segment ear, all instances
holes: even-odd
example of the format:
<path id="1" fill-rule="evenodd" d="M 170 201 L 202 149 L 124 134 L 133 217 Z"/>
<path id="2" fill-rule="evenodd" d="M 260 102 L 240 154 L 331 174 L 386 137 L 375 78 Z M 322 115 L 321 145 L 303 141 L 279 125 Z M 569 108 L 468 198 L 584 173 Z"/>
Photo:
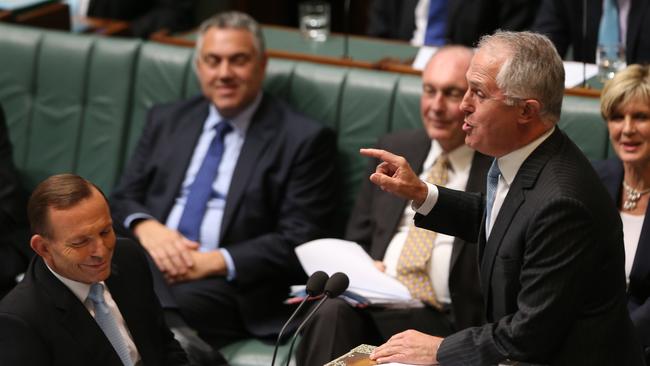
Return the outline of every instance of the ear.
<path id="1" fill-rule="evenodd" d="M 523 105 L 519 114 L 519 118 L 518 120 L 520 124 L 526 124 L 534 120 L 540 119 L 539 118 L 541 110 L 541 104 L 538 100 L 532 99 L 527 99 L 523 101 Z"/>
<path id="2" fill-rule="evenodd" d="M 36 234 L 31 237 L 30 241 L 30 245 L 33 250 L 41 257 L 49 263 L 51 256 L 48 240 L 44 237 L 38 234 Z"/>

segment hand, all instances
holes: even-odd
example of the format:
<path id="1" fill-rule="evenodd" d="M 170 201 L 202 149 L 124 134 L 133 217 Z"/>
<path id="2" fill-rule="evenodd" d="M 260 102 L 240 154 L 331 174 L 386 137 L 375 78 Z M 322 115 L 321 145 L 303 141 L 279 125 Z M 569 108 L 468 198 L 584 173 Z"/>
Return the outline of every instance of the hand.
<path id="1" fill-rule="evenodd" d="M 165 276 L 174 277 L 185 275 L 194 264 L 191 253 L 198 249 L 199 244 L 186 238 L 177 231 L 168 228 L 156 220 L 148 219 L 137 223 L 133 230 L 137 238 L 153 259 L 156 265 Z"/>
<path id="2" fill-rule="evenodd" d="M 166 276 L 167 281 L 170 283 L 174 283 L 194 280 L 216 275 L 220 275 L 225 276 L 227 273 L 227 265 L 220 249 L 207 252 L 191 251 L 190 254 L 194 264 L 186 273 L 176 276 Z"/>
<path id="3" fill-rule="evenodd" d="M 374 261 L 374 266 L 381 272 L 385 272 L 386 268 L 385 264 L 381 261 Z"/>
<path id="4" fill-rule="evenodd" d="M 370 356 L 370 359 L 381 363 L 394 362 L 418 365 L 431 365 L 438 364 L 437 359 L 437 350 L 443 338 L 432 336 L 413 330 L 408 330 L 393 336 L 384 344 L 376 348 Z"/>
<path id="5" fill-rule="evenodd" d="M 378 159 L 383 161 L 377 167 L 375 172 L 370 176 L 370 180 L 377 185 L 383 190 L 405 199 L 414 201 L 415 205 L 419 207 L 424 203 L 428 193 L 427 185 L 419 179 L 408 163 L 405 158 L 396 155 L 384 150 L 376 149 L 360 149 L 360 153 L 365 156 Z"/>

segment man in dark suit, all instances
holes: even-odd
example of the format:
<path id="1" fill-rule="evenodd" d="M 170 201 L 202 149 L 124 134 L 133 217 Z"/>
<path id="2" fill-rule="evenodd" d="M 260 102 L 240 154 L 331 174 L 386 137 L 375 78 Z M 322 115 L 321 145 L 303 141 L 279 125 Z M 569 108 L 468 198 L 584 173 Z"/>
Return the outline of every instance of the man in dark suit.
<path id="1" fill-rule="evenodd" d="M 438 235 L 433 239 L 431 255 L 427 277 L 432 282 L 441 310 L 426 302 L 424 307 L 411 309 L 355 308 L 338 298 L 324 303 L 305 329 L 296 356 L 298 365 L 322 365 L 360 344 L 380 344 L 397 332 L 412 328 L 431 334 L 445 336 L 459 329 L 479 325 L 483 322 L 483 303 L 479 285 L 475 246 L 445 235 Z M 485 191 L 485 175 L 491 162 L 489 158 L 464 146 L 463 113 L 459 106 L 467 86 L 465 75 L 472 56 L 471 49 L 460 46 L 444 46 L 431 58 L 422 74 L 423 92 L 421 98 L 421 113 L 424 129 L 402 131 L 389 134 L 379 140 L 377 148 L 389 150 L 403 156 L 415 167 L 419 176 L 427 177 L 438 159 L 446 155 L 449 164 L 447 185 L 469 191 Z M 384 192 L 368 181 L 364 181 L 347 227 L 346 239 L 361 244 L 377 262 L 378 268 L 396 278 L 398 260 L 406 242 L 414 213 L 407 201 Z M 373 159 L 368 165 L 373 172 L 378 162 Z"/>
<path id="2" fill-rule="evenodd" d="M 14 165 L 12 150 L 3 110 L 0 105 L 0 239 L 0 300 L 16 283 L 16 276 L 24 272 L 33 253 L 27 244 L 29 239 L 27 227 L 25 209 L 27 198 L 20 182 L 18 173 Z"/>
<path id="3" fill-rule="evenodd" d="M 191 28 L 194 24 L 194 9 L 196 2 L 195 0 L 142 0 L 138 1 L 122 0 L 88 0 L 88 8 L 84 16 L 113 19 L 128 21 L 132 35 L 142 38 L 148 38 L 151 33 L 163 29 L 174 32 Z"/>
<path id="4" fill-rule="evenodd" d="M 486 301 L 487 324 L 462 330 L 443 339 L 410 330 L 394 336 L 371 355 L 372 359 L 422 364 L 439 363 L 443 365 L 489 365 L 508 359 L 532 363 L 563 365 L 643 365 L 644 361 L 626 307 L 623 241 L 620 217 L 589 162 L 574 144 L 555 125 L 560 118 L 564 78 L 562 62 L 549 38 L 533 33 L 498 32 L 494 35 L 483 38 L 467 72 L 469 88 L 461 105 L 465 115 L 466 144 L 495 158 L 488 174 L 487 196 L 451 190 L 426 184 L 418 179 L 404 159 L 385 151 L 364 149 L 362 153 L 384 160 L 370 179 L 387 191 L 413 199 L 418 210 L 415 220 L 417 226 L 477 241 L 482 291 Z"/>
<path id="5" fill-rule="evenodd" d="M 461 44 L 473 47 L 482 35 L 493 33 L 496 29 L 513 30 L 523 30 L 528 28 L 534 20 L 540 0 L 511 0 L 498 2 L 482 0 L 444 0 L 446 4 L 445 39 L 448 44 Z M 426 5 L 422 12 L 425 29 L 428 10 L 428 4 L 421 4 L 423 0 L 373 0 L 369 6 L 368 27 L 367 33 L 371 36 L 407 40 L 413 40 L 416 29 L 416 7 Z M 421 45 L 422 41 L 415 44 Z"/>
<path id="6" fill-rule="evenodd" d="M 603 0 L 586 0 L 587 9 L 585 14 L 583 1 L 547 0 L 543 0 L 532 29 L 536 32 L 547 35 L 555 45 L 561 55 L 565 57 L 570 47 L 572 50 L 573 60 L 592 63 L 596 61 L 596 51 L 600 21 L 603 8 Z M 650 3 L 646 0 L 629 0 L 629 11 L 626 24 L 625 51 L 627 64 L 650 62 Z M 586 33 L 583 29 L 583 18 L 586 22 Z"/>
<path id="7" fill-rule="evenodd" d="M 214 346 L 220 346 L 237 339 L 252 336 L 267 337 L 276 335 L 288 314 L 283 302 L 289 291 L 289 285 L 304 282 L 306 277 L 293 250 L 296 245 L 325 235 L 335 209 L 333 158 L 335 154 L 335 135 L 315 122 L 294 112 L 285 104 L 262 91 L 266 62 L 263 39 L 258 24 L 246 14 L 231 12 L 216 15 L 201 26 L 197 43 L 196 69 L 204 95 L 178 102 L 154 107 L 150 112 L 141 139 L 111 199 L 115 222 L 128 234 L 133 234 L 154 259 L 154 279 L 158 278 L 156 291 L 169 315 L 170 326 L 181 328 L 184 320 Z M 212 153 L 215 146 L 222 150 L 222 158 L 215 164 Z M 203 202 L 198 202 L 196 193 L 208 188 Z M 230 130 L 217 140 L 220 125 Z M 216 174 L 206 178 L 205 168 L 209 164 L 214 164 L 209 170 Z M 174 311 L 179 312 L 183 319 L 173 316 Z M 195 216 L 196 206 L 203 211 Z"/>
<path id="8" fill-rule="evenodd" d="M 36 187 L 28 204 L 28 213 L 33 234 L 30 243 L 37 255 L 32 261 L 23 281 L 0 302 L 0 364 L 29 366 L 58 365 L 62 366 L 111 365 L 188 365 L 186 355 L 165 324 L 161 307 L 152 289 L 152 281 L 142 249 L 128 239 L 116 240 L 107 201 L 98 188 L 79 176 L 65 174 L 50 177 Z M 92 287 L 100 289 L 104 298 L 103 304 L 95 303 L 91 298 Z M 112 333 L 102 320 L 108 318 L 113 323 Z"/>

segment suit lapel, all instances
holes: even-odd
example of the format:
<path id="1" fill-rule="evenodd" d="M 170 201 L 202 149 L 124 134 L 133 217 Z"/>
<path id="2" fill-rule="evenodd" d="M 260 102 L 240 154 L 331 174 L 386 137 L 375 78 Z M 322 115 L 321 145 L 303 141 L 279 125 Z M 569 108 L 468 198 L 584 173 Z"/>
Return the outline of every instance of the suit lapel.
<path id="1" fill-rule="evenodd" d="M 85 355 L 79 359 L 88 360 L 90 364 L 116 364 L 121 363 L 119 357 L 102 331 L 83 304 L 73 293 L 48 270 L 41 258 L 36 258 L 34 265 L 34 269 L 37 285 L 42 286 L 41 290 L 46 293 L 51 298 L 54 305 L 59 311 L 61 316 L 58 321 L 61 326 L 68 331 L 68 335 L 77 342 L 77 346 L 72 347 Z M 106 362 L 106 360 L 112 360 L 112 362 Z"/>
<path id="2" fill-rule="evenodd" d="M 274 139 L 275 132 L 278 127 L 274 116 L 278 114 L 270 111 L 269 97 L 264 95 L 259 107 L 254 114 L 246 134 L 245 140 L 243 145 L 233 174 L 226 201 L 219 239 L 221 243 L 234 217 L 246 190 L 247 183 L 255 170 L 258 161 L 261 157 L 268 144 Z"/>
<path id="3" fill-rule="evenodd" d="M 195 107 L 188 113 L 183 115 L 183 117 L 171 131 L 171 136 L 167 136 L 174 145 L 169 147 L 169 152 L 165 158 L 167 161 L 160 162 L 170 169 L 168 180 L 170 189 L 166 191 L 169 197 L 161 197 L 161 201 L 168 203 L 161 217 L 166 218 L 174 204 L 176 197 L 178 197 L 192 157 L 200 135 L 209 112 L 209 102 L 205 99 Z"/>
<path id="4" fill-rule="evenodd" d="M 480 276 L 483 289 L 486 299 L 486 303 L 490 303 L 490 293 L 489 291 L 494 262 L 499 249 L 502 244 L 504 237 L 513 219 L 521 206 L 525 201 L 526 191 L 532 189 L 541 171 L 563 140 L 563 135 L 556 126 L 555 131 L 540 145 L 539 145 L 523 163 L 519 169 L 514 179 L 502 206 L 499 211 L 489 237 L 487 240 L 480 263 Z M 485 226 L 485 216 L 484 218 L 482 227 Z M 480 229 L 484 232 L 484 228 Z"/>
<path id="5" fill-rule="evenodd" d="M 392 233 L 396 233 L 408 202 L 385 192 L 381 192 L 382 202 L 380 209 L 384 214 L 381 216 L 383 221 L 377 225 L 386 228 L 386 232 L 391 233 L 391 235 L 384 235 L 384 239 L 380 244 L 371 247 L 373 258 L 383 259 L 388 246 L 393 237 Z M 423 130 L 417 130 L 411 135 L 406 135 L 400 143 L 400 153 L 410 163 L 416 174 L 421 174 L 424 161 L 428 155 L 431 147 L 431 141 Z"/>

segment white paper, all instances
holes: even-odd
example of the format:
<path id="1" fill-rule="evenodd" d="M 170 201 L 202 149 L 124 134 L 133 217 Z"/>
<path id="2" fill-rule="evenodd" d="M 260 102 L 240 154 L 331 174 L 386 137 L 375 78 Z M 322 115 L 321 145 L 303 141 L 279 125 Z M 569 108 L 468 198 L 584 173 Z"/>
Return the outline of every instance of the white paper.
<path id="1" fill-rule="evenodd" d="M 593 64 L 583 64 L 582 62 L 568 61 L 564 61 L 565 79 L 565 88 L 571 88 L 576 87 L 582 85 L 585 79 L 584 77 L 585 75 L 587 80 L 593 77 L 598 73 L 598 69 L 597 65 Z"/>
<path id="2" fill-rule="evenodd" d="M 425 46 L 420 47 L 412 64 L 412 68 L 418 70 L 423 70 L 431 57 L 437 52 L 438 48 L 435 47 Z"/>
<path id="3" fill-rule="evenodd" d="M 375 267 L 373 259 L 369 256 L 361 246 L 353 242 L 336 239 L 319 239 L 298 246 L 295 251 L 306 273 L 310 275 L 319 270 L 326 272 L 330 276 L 336 272 L 343 272 L 350 278 L 350 285 L 348 289 L 369 299 L 372 303 L 409 302 L 413 300 L 407 288 L 397 280 L 380 271 Z"/>

